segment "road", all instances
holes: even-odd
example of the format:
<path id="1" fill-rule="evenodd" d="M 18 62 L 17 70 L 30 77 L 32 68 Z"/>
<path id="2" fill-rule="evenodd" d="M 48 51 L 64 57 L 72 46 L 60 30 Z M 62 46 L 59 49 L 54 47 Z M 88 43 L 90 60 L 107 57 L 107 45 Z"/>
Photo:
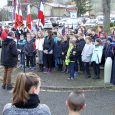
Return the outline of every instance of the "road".
<path id="1" fill-rule="evenodd" d="M 86 108 L 82 113 L 81 115 L 115 115 L 115 91 L 109 90 L 100 90 L 96 91 L 89 91 L 85 92 L 86 98 L 86 104 L 87 104 Z M 41 91 L 40 96 L 41 103 L 45 103 L 46 104 L 50 107 L 52 115 L 67 115 L 68 113 L 67 109 L 65 105 L 65 102 L 67 97 L 69 93 L 69 92 L 46 91 Z M 11 93 L 7 91 L 5 91 L 0 88 L 0 115 L 2 115 L 2 111 L 3 107 L 6 103 L 11 102 Z"/>

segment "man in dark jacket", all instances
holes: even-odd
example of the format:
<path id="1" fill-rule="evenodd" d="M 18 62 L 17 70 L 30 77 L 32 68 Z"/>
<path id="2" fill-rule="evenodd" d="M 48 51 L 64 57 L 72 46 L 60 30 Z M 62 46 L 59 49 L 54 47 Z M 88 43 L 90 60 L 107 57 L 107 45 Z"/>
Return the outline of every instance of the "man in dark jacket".
<path id="1" fill-rule="evenodd" d="M 78 57 L 78 58 L 80 69 L 80 71 L 83 71 L 83 66 L 81 58 L 81 54 L 83 49 L 85 45 L 85 41 L 83 37 L 81 35 L 78 39 L 77 44 Z"/>
<path id="2" fill-rule="evenodd" d="M 34 56 L 36 52 L 36 49 L 35 51 L 33 40 L 31 36 L 31 33 L 27 33 L 27 40 L 24 50 L 26 57 L 26 65 L 28 68 L 29 69 L 34 70 L 34 65 L 35 67 L 34 62 Z"/>
<path id="3" fill-rule="evenodd" d="M 5 89 L 6 87 L 8 91 L 9 90 L 12 89 L 11 80 L 11 75 L 14 67 L 16 66 L 17 62 L 18 52 L 17 50 L 15 41 L 13 39 L 14 34 L 13 32 L 9 32 L 8 36 L 6 36 L 6 40 L 4 34 L 6 33 L 4 31 L 1 35 L 2 40 L 3 38 L 2 45 L 1 59 L 1 63 L 4 67 L 4 71 L 3 82 L 2 88 Z M 4 39 L 3 37 L 4 36 Z"/>

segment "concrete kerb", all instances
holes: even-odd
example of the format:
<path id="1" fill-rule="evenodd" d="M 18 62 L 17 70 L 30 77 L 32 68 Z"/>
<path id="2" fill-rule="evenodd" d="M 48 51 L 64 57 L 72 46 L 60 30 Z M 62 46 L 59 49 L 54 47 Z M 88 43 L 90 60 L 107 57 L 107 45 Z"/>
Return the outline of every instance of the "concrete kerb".
<path id="1" fill-rule="evenodd" d="M 63 87 L 49 86 L 41 86 L 41 89 L 46 90 L 53 90 L 56 91 L 54 90 L 59 91 L 57 90 L 62 91 L 66 91 L 70 90 L 68 91 L 75 90 L 95 90 L 108 89 L 112 89 L 114 86 L 110 84 L 111 85 L 97 86 L 83 86 L 79 87 L 81 86 L 75 87 Z"/>
<path id="2" fill-rule="evenodd" d="M 60 86 L 62 87 L 58 86 L 60 87 L 54 86 L 43 86 L 42 84 L 41 89 L 41 90 L 45 90 L 48 91 L 46 90 L 59 91 L 65 91 L 78 90 L 96 90 L 107 89 L 111 89 L 115 86 L 111 84 L 105 84 L 102 86 L 84 86 L 70 87 L 66 87 Z M 2 78 L 0 78 L 0 81 L 2 81 Z M 13 84 L 15 84 L 14 82 Z"/>

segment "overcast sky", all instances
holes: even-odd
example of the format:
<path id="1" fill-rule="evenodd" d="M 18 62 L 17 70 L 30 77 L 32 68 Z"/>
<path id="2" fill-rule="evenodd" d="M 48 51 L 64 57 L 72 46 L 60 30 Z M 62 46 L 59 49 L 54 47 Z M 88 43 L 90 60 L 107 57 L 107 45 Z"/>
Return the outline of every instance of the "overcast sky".
<path id="1" fill-rule="evenodd" d="M 0 0 L 0 8 L 4 8 L 2 7 L 7 4 L 7 0 Z"/>

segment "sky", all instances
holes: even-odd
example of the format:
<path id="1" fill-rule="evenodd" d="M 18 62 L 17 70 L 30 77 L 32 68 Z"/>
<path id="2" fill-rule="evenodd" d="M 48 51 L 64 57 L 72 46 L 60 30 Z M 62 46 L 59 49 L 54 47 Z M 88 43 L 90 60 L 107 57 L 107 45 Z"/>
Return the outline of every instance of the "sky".
<path id="1" fill-rule="evenodd" d="M 2 7 L 7 4 L 7 0 L 0 0 L 0 8 L 4 8 Z"/>

